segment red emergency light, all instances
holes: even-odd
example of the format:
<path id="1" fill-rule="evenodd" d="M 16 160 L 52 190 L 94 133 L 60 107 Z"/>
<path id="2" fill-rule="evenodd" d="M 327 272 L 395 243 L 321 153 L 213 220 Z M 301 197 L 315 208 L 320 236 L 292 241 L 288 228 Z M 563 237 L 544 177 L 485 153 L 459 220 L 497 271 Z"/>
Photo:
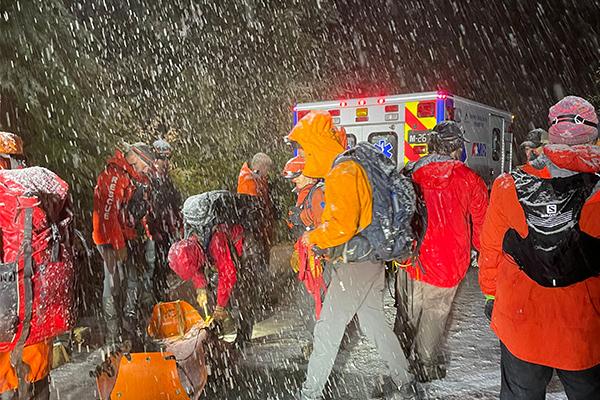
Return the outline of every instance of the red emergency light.
<path id="1" fill-rule="evenodd" d="M 338 109 L 333 109 L 335 110 L 330 110 L 328 111 L 331 116 L 340 116 L 340 110 Z"/>
<path id="2" fill-rule="evenodd" d="M 395 104 L 397 105 L 389 105 L 385 106 L 385 109 L 384 109 L 386 113 L 393 112 L 398 112 L 399 110 L 399 105 Z"/>
<path id="3" fill-rule="evenodd" d="M 437 98 L 440 99 L 444 99 L 448 98 L 448 93 L 443 91 L 438 91 L 437 94 Z"/>
<path id="4" fill-rule="evenodd" d="M 361 106 L 366 105 L 366 100 L 362 99 L 358 101 L 358 105 Z"/>
<path id="5" fill-rule="evenodd" d="M 414 145 L 413 148 L 414 152 L 419 155 L 421 156 L 427 154 L 428 152 L 428 145 L 426 144 L 421 144 L 417 145 Z"/>
<path id="6" fill-rule="evenodd" d="M 383 98 L 381 98 L 377 100 L 377 103 L 381 105 L 385 103 L 385 99 Z"/>
<path id="7" fill-rule="evenodd" d="M 347 106 L 347 102 L 345 101 L 340 101 L 339 105 L 341 106 L 339 107 L 345 107 Z"/>
<path id="8" fill-rule="evenodd" d="M 300 110 L 301 111 L 298 111 L 297 118 L 298 122 L 300 120 L 310 112 L 310 110 Z"/>
<path id="9" fill-rule="evenodd" d="M 429 102 L 420 102 L 417 107 L 417 117 L 419 118 L 430 117 L 434 117 L 435 115 L 435 102 L 431 101 L 427 101 Z"/>

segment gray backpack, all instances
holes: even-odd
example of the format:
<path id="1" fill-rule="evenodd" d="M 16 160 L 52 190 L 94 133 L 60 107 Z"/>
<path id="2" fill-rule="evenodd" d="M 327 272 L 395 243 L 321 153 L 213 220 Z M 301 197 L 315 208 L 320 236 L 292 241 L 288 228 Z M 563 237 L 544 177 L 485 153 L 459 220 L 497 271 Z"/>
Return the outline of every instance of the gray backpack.
<path id="1" fill-rule="evenodd" d="M 415 227 L 415 220 L 419 220 L 417 210 L 417 197 L 412 180 L 398 172 L 394 163 L 383 154 L 373 144 L 362 142 L 341 154 L 334 162 L 334 166 L 347 161 L 355 161 L 365 170 L 372 190 L 373 200 L 372 220 L 371 224 L 357 234 L 347 243 L 332 249 L 332 260 L 341 257 L 344 262 L 406 260 L 415 255 L 418 244 L 422 239 L 423 229 Z"/>

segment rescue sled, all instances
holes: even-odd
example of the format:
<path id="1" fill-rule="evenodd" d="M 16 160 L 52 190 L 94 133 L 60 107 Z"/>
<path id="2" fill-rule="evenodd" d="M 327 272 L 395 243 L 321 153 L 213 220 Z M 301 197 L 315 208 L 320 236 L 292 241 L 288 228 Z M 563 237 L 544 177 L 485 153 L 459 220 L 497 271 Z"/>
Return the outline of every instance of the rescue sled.
<path id="1" fill-rule="evenodd" d="M 199 399 L 208 380 L 209 370 L 207 364 L 205 347 L 210 340 L 217 337 L 209 329 L 210 322 L 203 320 L 199 313 L 185 300 L 155 304 L 148 328 L 148 334 L 155 342 L 160 351 L 140 353 L 131 353 L 127 343 L 116 351 L 108 355 L 105 361 L 89 374 L 96 379 L 100 400 L 112 400 L 195 400 Z"/>

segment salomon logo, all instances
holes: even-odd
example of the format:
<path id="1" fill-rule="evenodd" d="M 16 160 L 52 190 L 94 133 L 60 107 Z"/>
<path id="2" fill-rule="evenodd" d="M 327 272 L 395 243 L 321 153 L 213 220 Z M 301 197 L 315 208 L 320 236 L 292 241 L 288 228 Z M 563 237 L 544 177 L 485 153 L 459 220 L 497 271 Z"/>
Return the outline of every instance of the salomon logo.
<path id="1" fill-rule="evenodd" d="M 553 215 L 557 214 L 557 205 L 553 204 L 554 205 L 547 205 L 546 208 L 547 215 Z"/>

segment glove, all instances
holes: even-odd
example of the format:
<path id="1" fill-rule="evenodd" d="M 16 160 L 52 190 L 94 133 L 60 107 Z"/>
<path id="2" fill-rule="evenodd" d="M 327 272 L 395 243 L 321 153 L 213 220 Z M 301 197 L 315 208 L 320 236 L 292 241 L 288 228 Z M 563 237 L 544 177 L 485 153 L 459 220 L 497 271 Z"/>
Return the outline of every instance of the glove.
<path id="1" fill-rule="evenodd" d="M 203 310 L 206 315 L 207 311 L 208 303 L 208 298 L 206 288 L 199 288 L 197 289 L 196 290 L 196 298 L 197 302 L 199 305 Z"/>
<path id="2" fill-rule="evenodd" d="M 295 273 L 298 273 L 299 271 L 300 263 L 299 258 L 299 254 L 297 249 L 294 249 L 294 251 L 291 256 L 290 260 L 290 264 L 292 269 Z"/>
<path id="3" fill-rule="evenodd" d="M 213 319 L 218 322 L 222 322 L 227 319 L 228 315 L 228 314 L 227 310 L 223 307 L 217 305 L 213 313 Z"/>
<path id="4" fill-rule="evenodd" d="M 484 313 L 488 319 L 491 322 L 493 310 L 495 298 L 492 296 L 486 296 L 486 300 L 484 308 Z"/>
<path id="5" fill-rule="evenodd" d="M 127 246 L 124 247 L 116 251 L 116 255 L 117 261 L 121 262 L 125 262 L 127 260 L 128 254 Z"/>

